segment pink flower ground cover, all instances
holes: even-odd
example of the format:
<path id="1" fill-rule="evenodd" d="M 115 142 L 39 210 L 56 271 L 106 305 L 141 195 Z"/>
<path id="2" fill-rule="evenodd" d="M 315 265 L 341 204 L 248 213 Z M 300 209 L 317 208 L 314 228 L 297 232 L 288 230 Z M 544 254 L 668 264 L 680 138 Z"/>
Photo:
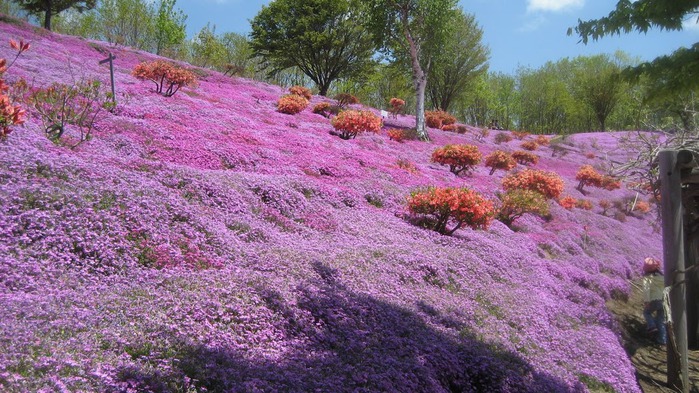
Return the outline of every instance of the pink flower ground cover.
<path id="1" fill-rule="evenodd" d="M 431 142 L 393 141 L 383 132 L 346 141 L 330 134 L 331 121 L 310 111 L 322 98 L 314 97 L 309 108 L 294 116 L 276 112 L 276 100 L 286 92 L 282 88 L 202 70 L 198 88 L 185 88 L 169 99 L 155 93 L 152 86 L 129 75 L 137 62 L 157 59 L 153 55 L 4 22 L 0 26 L 0 43 L 13 38 L 31 42 L 32 46 L 5 75 L 9 84 L 22 76 L 35 87 L 92 78 L 108 83 L 108 67 L 97 62 L 114 52 L 118 105 L 114 112 L 101 112 L 93 139 L 72 150 L 45 139 L 40 120 L 30 110 L 26 126 L 16 128 L 0 146 L 0 388 L 7 392 L 308 392 L 312 391 L 383 392 L 529 392 L 640 391 L 605 300 L 628 293 L 628 279 L 637 276 L 642 258 L 661 255 L 660 235 L 653 231 L 654 215 L 630 215 L 623 221 L 604 214 L 596 202 L 635 196 L 634 191 L 590 188 L 585 196 L 576 191 L 575 173 L 582 164 L 604 164 L 603 158 L 624 160 L 615 133 L 575 135 L 568 155 L 552 157 L 551 147 L 539 146 L 537 168 L 556 172 L 565 180 L 565 195 L 592 200 L 595 208 L 566 210 L 553 202 L 550 221 L 525 214 L 511 229 L 496 220 L 487 230 L 460 229 L 451 238 L 420 228 L 406 218 L 406 200 L 412 191 L 426 186 L 467 186 L 495 200 L 505 173 L 479 165 L 470 176 L 456 177 L 445 167 L 429 162 L 433 150 L 447 144 L 474 144 L 486 155 L 495 150 L 519 150 L 520 140 L 495 145 L 493 134 L 479 141 L 474 132 L 459 134 L 430 129 Z M 412 117 L 385 120 L 384 129 L 411 127 Z M 8 45 L 0 45 L 0 58 L 14 55 Z M 406 170 L 399 163 L 411 162 L 415 170 Z"/>

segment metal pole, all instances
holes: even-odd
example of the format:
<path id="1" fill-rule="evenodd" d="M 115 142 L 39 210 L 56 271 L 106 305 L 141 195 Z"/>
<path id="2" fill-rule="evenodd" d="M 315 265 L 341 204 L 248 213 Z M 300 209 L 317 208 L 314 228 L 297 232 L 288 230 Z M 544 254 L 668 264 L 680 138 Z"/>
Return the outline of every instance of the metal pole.
<path id="1" fill-rule="evenodd" d="M 671 314 L 672 324 L 668 324 L 667 365 L 667 380 L 668 386 L 683 393 L 689 393 L 687 341 L 687 334 L 684 275 L 684 237 L 682 195 L 681 174 L 678 165 L 686 164 L 686 154 L 673 150 L 663 150 L 658 154 L 661 186 L 661 202 L 664 268 L 665 287 L 672 287 L 670 292 Z"/>

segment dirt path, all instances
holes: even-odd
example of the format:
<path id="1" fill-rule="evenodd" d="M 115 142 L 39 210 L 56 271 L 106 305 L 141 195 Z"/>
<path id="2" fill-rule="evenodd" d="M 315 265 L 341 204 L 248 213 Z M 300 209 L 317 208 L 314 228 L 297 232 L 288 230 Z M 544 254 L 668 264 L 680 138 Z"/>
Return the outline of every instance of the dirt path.
<path id="1" fill-rule="evenodd" d="M 608 302 L 608 306 L 622 326 L 622 332 L 625 348 L 635 367 L 638 381 L 644 393 L 666 393 L 675 392 L 666 386 L 666 352 L 665 347 L 655 343 L 655 341 L 645 335 L 645 324 L 642 313 L 643 303 L 640 284 L 636 282 L 631 295 L 628 301 L 616 300 Z M 690 392 L 699 393 L 699 351 L 689 351 L 689 370 Z"/>

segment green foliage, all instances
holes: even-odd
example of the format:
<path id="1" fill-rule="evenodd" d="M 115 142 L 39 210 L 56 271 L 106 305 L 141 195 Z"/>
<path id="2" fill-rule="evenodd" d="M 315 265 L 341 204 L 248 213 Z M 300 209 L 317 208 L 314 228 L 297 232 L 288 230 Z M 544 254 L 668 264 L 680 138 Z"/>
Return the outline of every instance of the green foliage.
<path id="1" fill-rule="evenodd" d="M 174 47 L 182 43 L 186 37 L 185 26 L 186 15 L 180 10 L 175 10 L 175 5 L 177 0 L 160 0 L 155 3 L 154 33 L 155 47 L 155 53 L 161 55 L 166 49 Z"/>
<path id="2" fill-rule="evenodd" d="M 447 37 L 442 49 L 433 59 L 432 69 L 427 87 L 427 93 L 433 107 L 448 111 L 454 102 L 460 95 L 469 94 L 472 89 L 476 79 L 487 71 L 487 63 L 489 55 L 489 50 L 482 42 L 483 31 L 478 25 L 473 15 L 465 14 L 462 10 L 458 10 L 457 15 L 448 23 L 454 23 L 453 33 Z"/>
<path id="3" fill-rule="evenodd" d="M 100 82 L 95 80 L 87 80 L 71 85 L 55 83 L 48 87 L 36 90 L 29 96 L 28 100 L 33 109 L 41 118 L 46 136 L 53 142 L 58 144 L 64 142 L 62 138 L 70 128 L 78 133 L 70 133 L 70 139 L 65 141 L 73 148 L 90 139 L 95 120 L 108 101 L 107 95 L 100 92 Z"/>
<path id="4" fill-rule="evenodd" d="M 43 14 L 44 18 L 43 27 L 48 30 L 51 30 L 51 21 L 53 16 L 69 9 L 74 9 L 80 12 L 92 9 L 96 6 L 96 0 L 14 0 L 21 8 L 34 15 Z"/>
<path id="5" fill-rule="evenodd" d="M 605 36 L 631 32 L 636 31 L 644 33 L 653 28 L 664 30 L 682 30 L 685 19 L 693 18 L 699 5 L 699 0 L 687 0 L 683 1 L 669 0 L 621 0 L 607 16 L 599 19 L 585 21 L 579 20 L 577 27 L 568 29 L 568 35 L 572 35 L 574 31 L 586 45 L 590 39 L 595 41 Z M 699 87 L 699 80 L 693 76 L 699 74 L 699 42 L 688 48 L 680 48 L 669 55 L 659 57 L 650 62 L 643 63 L 627 70 L 627 76 L 635 80 L 644 75 L 649 77 L 651 82 L 654 86 L 655 96 L 671 96 L 678 92 L 687 92 Z"/>
<path id="6" fill-rule="evenodd" d="M 579 100 L 587 105 L 592 111 L 596 117 L 599 123 L 600 131 L 605 131 L 606 120 L 612 112 L 619 101 L 622 91 L 626 85 L 620 77 L 621 69 L 620 65 L 612 60 L 606 55 L 598 55 L 590 57 L 581 57 L 576 59 L 579 65 L 574 69 L 573 93 Z"/>
<path id="7" fill-rule="evenodd" d="M 416 101 L 416 129 L 422 140 L 430 140 L 425 128 L 424 112 L 425 108 L 425 91 L 432 64 L 432 60 L 442 49 L 456 24 L 450 22 L 456 18 L 457 12 L 457 0 L 361 0 L 367 7 L 369 16 L 367 23 L 374 36 L 376 42 L 389 57 L 409 66 L 412 72 L 412 78 Z"/>
<path id="8" fill-rule="evenodd" d="M 192 60 L 194 64 L 203 67 L 220 68 L 225 63 L 226 53 L 226 48 L 221 40 L 215 35 L 215 26 L 211 28 L 208 22 L 193 39 L 191 48 L 192 54 Z"/>
<path id="9" fill-rule="evenodd" d="M 498 197 L 500 201 L 496 208 L 496 218 L 510 228 L 512 223 L 518 218 L 528 213 L 540 216 L 545 216 L 549 215 L 549 206 L 546 197 L 540 193 L 532 190 L 524 189 L 512 189 L 503 194 L 499 192 Z"/>
<path id="10" fill-rule="evenodd" d="M 317 85 L 320 95 L 326 95 L 331 83 L 339 78 L 350 77 L 364 73 L 370 64 L 374 48 L 370 35 L 360 24 L 365 17 L 357 5 L 357 0 L 274 0 L 268 6 L 264 6 L 251 22 L 251 46 L 254 56 L 259 56 L 265 60 L 264 66 L 272 73 L 296 66 Z"/>

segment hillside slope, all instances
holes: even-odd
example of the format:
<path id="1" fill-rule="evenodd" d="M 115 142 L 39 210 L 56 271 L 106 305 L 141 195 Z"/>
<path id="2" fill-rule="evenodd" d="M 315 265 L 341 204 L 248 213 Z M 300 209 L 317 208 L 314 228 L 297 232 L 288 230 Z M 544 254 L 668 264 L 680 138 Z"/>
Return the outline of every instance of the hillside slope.
<path id="1" fill-rule="evenodd" d="M 429 160 L 433 149 L 449 143 L 475 143 L 485 155 L 496 149 L 519 150 L 519 140 L 496 145 L 493 133 L 480 142 L 473 133 L 459 134 L 430 129 L 433 142 L 394 142 L 385 135 L 362 135 L 348 142 L 330 134 L 329 120 L 308 110 L 294 117 L 276 112 L 276 101 L 284 92 L 281 88 L 206 71 L 197 88 L 186 88 L 170 99 L 153 93 L 151 85 L 129 75 L 137 62 L 156 58 L 148 54 L 2 22 L 0 42 L 21 38 L 33 45 L 5 75 L 9 83 L 22 77 L 37 87 L 92 78 L 108 83 L 108 67 L 98 64 L 108 50 L 114 53 L 119 104 L 114 113 L 102 112 L 93 139 L 72 150 L 47 140 L 35 115 L 0 144 L 0 386 L 7 392 L 42 391 L 265 392 L 276 391 L 517 392 L 640 391 L 613 318 L 604 306 L 607 298 L 624 296 L 644 257 L 660 254 L 660 235 L 653 231 L 652 216 L 632 215 L 623 220 L 603 215 L 598 200 L 618 201 L 636 195 L 631 190 L 588 189 L 593 210 L 566 210 L 552 202 L 552 220 L 526 216 L 515 222 L 515 231 L 495 220 L 487 230 L 461 229 L 449 238 L 411 224 L 405 217 L 405 200 L 412 190 L 426 186 L 468 186 L 494 199 L 504 173 L 479 166 L 472 176 L 458 177 Z M 550 147 L 540 147 L 537 168 L 556 171 L 566 181 L 566 194 L 579 198 L 574 174 L 582 164 L 604 165 L 609 159 L 624 161 L 616 133 L 576 135 L 567 139 L 568 155 L 553 157 Z M 386 127 L 410 127 L 411 117 L 386 120 Z M 2 44 L 0 57 L 13 57 L 12 49 Z"/>

